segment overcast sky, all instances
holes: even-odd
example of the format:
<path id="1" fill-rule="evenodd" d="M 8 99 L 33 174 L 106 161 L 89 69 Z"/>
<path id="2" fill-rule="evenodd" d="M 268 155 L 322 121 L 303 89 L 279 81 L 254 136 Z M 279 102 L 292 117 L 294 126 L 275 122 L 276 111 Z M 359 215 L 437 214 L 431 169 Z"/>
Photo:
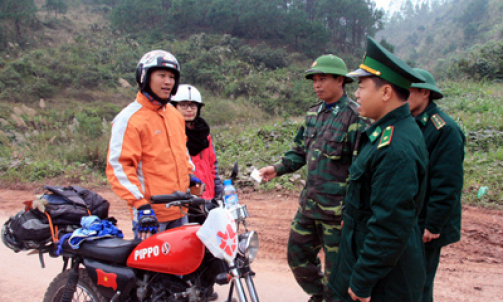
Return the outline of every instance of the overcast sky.
<path id="1" fill-rule="evenodd" d="M 390 4 L 393 4 L 393 6 L 391 10 L 395 10 L 400 8 L 400 2 L 401 4 L 402 0 L 373 0 L 375 1 L 378 8 L 382 8 L 386 10 L 386 11 L 390 10 Z M 413 2 L 415 2 L 414 0 Z"/>

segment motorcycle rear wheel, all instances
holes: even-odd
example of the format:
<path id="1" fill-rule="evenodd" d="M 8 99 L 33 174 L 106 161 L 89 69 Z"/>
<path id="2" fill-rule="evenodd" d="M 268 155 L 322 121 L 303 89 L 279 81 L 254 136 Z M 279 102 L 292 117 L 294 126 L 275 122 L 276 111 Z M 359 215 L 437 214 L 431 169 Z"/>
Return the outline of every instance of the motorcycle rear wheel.
<path id="1" fill-rule="evenodd" d="M 106 300 L 101 294 L 91 280 L 85 269 L 81 268 L 79 270 L 79 279 L 76 290 L 72 298 L 72 302 L 105 302 Z M 43 302 L 57 302 L 61 301 L 62 297 L 70 272 L 70 270 L 65 270 L 65 271 L 57 275 L 51 283 L 48 288 L 44 296 Z"/>

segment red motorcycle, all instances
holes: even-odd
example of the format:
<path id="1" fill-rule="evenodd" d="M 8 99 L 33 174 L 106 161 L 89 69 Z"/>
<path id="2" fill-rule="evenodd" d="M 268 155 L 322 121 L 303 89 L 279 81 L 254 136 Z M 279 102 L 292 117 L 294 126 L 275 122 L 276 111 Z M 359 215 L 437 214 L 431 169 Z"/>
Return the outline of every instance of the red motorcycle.
<path id="1" fill-rule="evenodd" d="M 209 301 L 215 298 L 213 290 L 214 285 L 230 284 L 229 293 L 224 301 L 254 302 L 259 301 L 253 280 L 254 273 L 250 266 L 258 252 L 258 236 L 256 232 L 248 230 L 245 219 L 249 216 L 245 205 L 238 205 L 230 209 L 225 209 L 221 200 L 205 200 L 192 195 L 176 192 L 170 195 L 152 196 L 151 203 L 180 207 L 188 205 L 189 224 L 153 235 L 146 239 L 125 240 L 120 238 L 101 239 L 92 241 L 84 241 L 78 249 L 72 249 L 67 242 L 63 243 L 62 258 L 64 262 L 63 272 L 56 276 L 45 293 L 44 302 L 71 302 L 75 301 L 98 302 L 110 301 L 175 302 Z M 243 279 L 247 286 L 247 292 L 242 284 Z M 235 291 L 237 299 L 232 296 Z M 236 166 L 233 175 L 237 174 Z"/>

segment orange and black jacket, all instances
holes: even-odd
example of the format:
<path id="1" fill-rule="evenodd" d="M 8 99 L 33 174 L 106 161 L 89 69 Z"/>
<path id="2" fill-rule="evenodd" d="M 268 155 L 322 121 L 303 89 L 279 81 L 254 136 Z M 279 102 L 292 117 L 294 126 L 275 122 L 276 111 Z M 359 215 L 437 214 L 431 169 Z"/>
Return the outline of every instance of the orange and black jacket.
<path id="1" fill-rule="evenodd" d="M 152 103 L 139 91 L 136 100 L 121 111 L 114 119 L 108 153 L 106 174 L 113 190 L 119 197 L 127 201 L 128 206 L 137 208 L 149 202 L 152 195 L 171 194 L 176 190 L 186 192 L 189 185 L 189 175 L 193 169 L 186 148 L 185 122 L 183 116 L 171 105 L 160 106 Z M 178 207 L 166 209 L 165 205 L 152 205 L 159 222 L 171 221 L 182 217 L 183 215 Z"/>

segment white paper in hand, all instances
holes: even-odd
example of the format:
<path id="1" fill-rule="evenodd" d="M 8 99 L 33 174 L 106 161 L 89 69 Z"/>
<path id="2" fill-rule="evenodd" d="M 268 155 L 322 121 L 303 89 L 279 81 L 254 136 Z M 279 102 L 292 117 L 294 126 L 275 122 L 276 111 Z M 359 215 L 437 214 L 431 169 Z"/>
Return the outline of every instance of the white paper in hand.
<path id="1" fill-rule="evenodd" d="M 254 169 L 251 174 L 252 175 L 250 175 L 252 179 L 254 179 L 257 183 L 261 183 L 261 182 L 263 178 L 263 176 L 261 176 L 259 171 L 256 169 Z"/>

